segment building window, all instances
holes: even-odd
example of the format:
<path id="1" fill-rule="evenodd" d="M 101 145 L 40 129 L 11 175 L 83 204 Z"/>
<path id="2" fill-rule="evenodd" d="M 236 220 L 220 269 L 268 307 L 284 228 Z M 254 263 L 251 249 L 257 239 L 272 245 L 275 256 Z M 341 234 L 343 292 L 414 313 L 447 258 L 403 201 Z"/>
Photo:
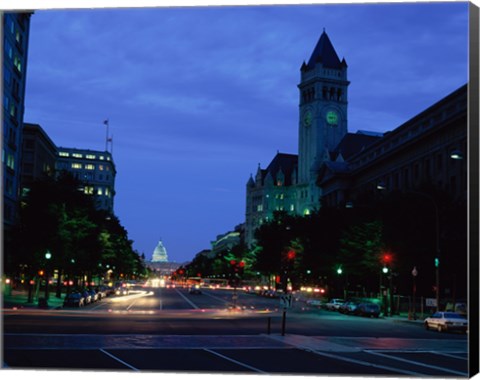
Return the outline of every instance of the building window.
<path id="1" fill-rule="evenodd" d="M 97 190 L 97 195 L 101 196 L 102 194 L 103 196 L 103 189 L 99 187 Z"/>
<path id="2" fill-rule="evenodd" d="M 91 164 L 86 164 L 85 167 L 86 170 L 95 170 L 95 165 Z"/>
<path id="3" fill-rule="evenodd" d="M 87 154 L 86 157 L 86 159 L 96 159 L 96 156 L 95 155 Z"/>
<path id="4" fill-rule="evenodd" d="M 84 189 L 84 193 L 88 195 L 93 195 L 94 191 L 94 187 L 92 186 L 85 186 Z"/>
<path id="5" fill-rule="evenodd" d="M 67 152 L 59 152 L 59 156 L 64 157 L 69 157 L 69 153 Z"/>
<path id="6" fill-rule="evenodd" d="M 20 73 L 22 70 L 22 65 L 20 57 L 16 54 L 14 56 L 14 66 Z"/>
<path id="7" fill-rule="evenodd" d="M 82 169 L 82 164 L 78 163 L 72 163 L 71 167 L 74 169 Z"/>
<path id="8" fill-rule="evenodd" d="M 98 169 L 101 171 L 105 170 L 104 169 L 104 166 L 102 165 L 98 165 Z"/>
<path id="9" fill-rule="evenodd" d="M 72 153 L 72 156 L 76 158 L 83 158 L 83 155 L 78 153 Z"/>

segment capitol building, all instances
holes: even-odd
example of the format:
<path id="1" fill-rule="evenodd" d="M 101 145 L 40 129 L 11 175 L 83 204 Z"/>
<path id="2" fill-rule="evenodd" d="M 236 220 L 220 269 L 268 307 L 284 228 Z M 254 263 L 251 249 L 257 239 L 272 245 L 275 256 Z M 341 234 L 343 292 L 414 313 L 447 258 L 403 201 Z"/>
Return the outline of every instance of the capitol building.
<path id="1" fill-rule="evenodd" d="M 152 254 L 151 262 L 146 262 L 146 266 L 153 271 L 158 272 L 159 275 L 163 275 L 168 276 L 177 269 L 181 264 L 173 262 L 169 262 L 168 259 L 167 251 L 162 241 L 160 240 L 154 250 Z"/>

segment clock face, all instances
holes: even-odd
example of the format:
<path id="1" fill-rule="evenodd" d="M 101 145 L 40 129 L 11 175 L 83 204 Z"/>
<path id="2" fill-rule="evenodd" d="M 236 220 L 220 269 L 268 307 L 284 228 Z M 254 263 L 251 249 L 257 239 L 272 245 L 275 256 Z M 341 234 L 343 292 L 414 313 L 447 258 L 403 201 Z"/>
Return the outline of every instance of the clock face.
<path id="1" fill-rule="evenodd" d="M 334 111 L 328 111 L 326 115 L 326 120 L 329 125 L 338 125 L 338 114 Z"/>
<path id="2" fill-rule="evenodd" d="M 303 118 L 303 122 L 305 126 L 310 126 L 312 123 L 313 117 L 311 111 L 307 110 L 309 111 L 306 111 Z"/>

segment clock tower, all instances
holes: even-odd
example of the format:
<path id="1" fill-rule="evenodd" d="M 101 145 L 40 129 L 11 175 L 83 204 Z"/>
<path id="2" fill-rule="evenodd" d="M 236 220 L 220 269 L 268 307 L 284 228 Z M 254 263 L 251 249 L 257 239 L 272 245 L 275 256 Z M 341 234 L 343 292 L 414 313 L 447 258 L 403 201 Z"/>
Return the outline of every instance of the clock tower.
<path id="1" fill-rule="evenodd" d="M 299 114 L 298 187 L 297 197 L 298 201 L 297 212 L 304 215 L 319 205 L 320 190 L 316 185 L 316 174 L 322 162 L 329 159 L 329 152 L 333 150 L 347 133 L 347 91 L 349 83 L 347 79 L 347 65 L 345 59 L 340 61 L 327 34 L 324 30 L 308 62 L 301 65 L 301 81 L 298 86 L 300 95 Z"/>

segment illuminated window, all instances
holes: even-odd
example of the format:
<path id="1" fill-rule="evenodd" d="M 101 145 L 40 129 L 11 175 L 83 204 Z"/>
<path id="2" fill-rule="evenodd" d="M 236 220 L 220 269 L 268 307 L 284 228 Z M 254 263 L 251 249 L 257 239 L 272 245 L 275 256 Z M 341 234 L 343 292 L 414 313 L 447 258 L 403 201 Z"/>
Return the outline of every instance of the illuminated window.
<path id="1" fill-rule="evenodd" d="M 72 153 L 72 156 L 76 158 L 83 158 L 83 155 L 78 153 Z"/>
<path id="2" fill-rule="evenodd" d="M 103 191 L 102 188 L 98 188 L 97 191 L 97 195 L 101 195 L 99 196 L 103 195 Z"/>
<path id="3" fill-rule="evenodd" d="M 263 211 L 263 204 L 262 206 L 261 204 L 257 206 L 257 212 L 259 212 Z"/>
<path id="4" fill-rule="evenodd" d="M 69 153 L 67 152 L 59 152 L 59 156 L 64 157 L 69 157 Z"/>
<path id="5" fill-rule="evenodd" d="M 92 186 L 85 186 L 84 191 L 85 194 L 89 195 L 93 195 L 94 191 L 94 187 Z"/>
<path id="6" fill-rule="evenodd" d="M 14 155 L 10 154 L 7 154 L 7 161 L 6 163 L 7 167 L 8 167 L 13 170 L 15 169 L 15 160 Z"/>
<path id="7" fill-rule="evenodd" d="M 101 172 L 102 171 L 104 170 L 104 166 L 103 165 L 99 165 L 98 168 Z"/>
<path id="8" fill-rule="evenodd" d="M 15 54 L 14 57 L 14 66 L 20 73 L 22 70 L 21 60 L 19 56 Z"/>
<path id="9" fill-rule="evenodd" d="M 86 164 L 85 167 L 86 170 L 95 170 L 95 165 L 91 164 Z"/>
<path id="10" fill-rule="evenodd" d="M 104 156 L 99 156 L 100 161 L 101 160 L 104 160 L 105 159 Z"/>
<path id="11" fill-rule="evenodd" d="M 290 211 L 294 211 L 295 209 L 294 205 L 292 203 L 290 206 Z"/>
<path id="12" fill-rule="evenodd" d="M 86 159 L 96 159 L 96 156 L 95 155 L 87 154 L 86 157 Z"/>
<path id="13" fill-rule="evenodd" d="M 106 188 L 105 189 L 105 194 L 106 196 L 110 196 L 110 192 L 108 187 Z"/>
<path id="14" fill-rule="evenodd" d="M 78 163 L 72 163 L 72 166 L 70 166 L 74 169 L 82 169 L 82 164 Z"/>

